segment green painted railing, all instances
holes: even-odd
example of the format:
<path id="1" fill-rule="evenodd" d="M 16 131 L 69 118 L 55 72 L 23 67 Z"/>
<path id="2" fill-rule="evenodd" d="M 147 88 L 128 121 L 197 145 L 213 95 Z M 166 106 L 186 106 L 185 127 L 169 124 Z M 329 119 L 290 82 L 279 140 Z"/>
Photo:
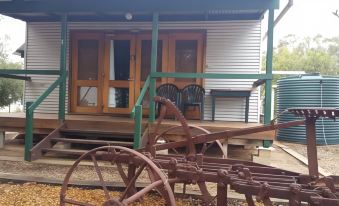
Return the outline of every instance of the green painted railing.
<path id="1" fill-rule="evenodd" d="M 30 152 L 33 146 L 33 121 L 34 111 L 50 94 L 61 82 L 63 79 L 60 75 L 57 80 L 51 85 L 47 88 L 47 89 L 42 95 L 37 98 L 35 102 L 26 102 L 26 116 L 25 135 L 25 151 L 24 158 L 26 161 L 30 161 Z"/>
<path id="2" fill-rule="evenodd" d="M 170 73 L 158 72 L 154 72 L 152 73 L 151 74 L 151 78 L 193 78 L 212 79 L 263 79 L 267 80 L 268 79 L 272 79 L 272 75 L 262 74 L 235 74 L 215 73 Z"/>
<path id="3" fill-rule="evenodd" d="M 147 91 L 149 87 L 150 83 L 150 76 L 148 76 L 146 80 L 138 98 L 132 110 L 131 115 L 131 116 L 134 120 L 134 143 L 133 147 L 136 149 L 138 149 L 139 148 L 141 144 L 142 128 L 142 118 L 143 114 L 142 109 L 142 102 Z"/>
<path id="4" fill-rule="evenodd" d="M 0 74 L 7 75 L 26 75 L 30 74 L 37 75 L 60 75 L 54 82 L 53 84 L 48 87 L 46 91 L 33 102 L 26 102 L 26 109 L 25 130 L 25 149 L 24 158 L 26 161 L 30 161 L 30 152 L 33 146 L 33 121 L 34 111 L 50 94 L 62 81 L 65 81 L 65 75 L 61 75 L 60 74 L 60 70 L 45 69 L 43 70 L 32 70 L 10 69 L 0 69 Z"/>
<path id="5" fill-rule="evenodd" d="M 146 79 L 146 80 L 143 87 L 137 100 L 134 107 L 133 108 L 131 113 L 131 117 L 134 118 L 135 110 L 137 105 L 141 105 L 144 97 L 149 87 L 150 83 L 150 77 L 149 75 Z"/>
<path id="6" fill-rule="evenodd" d="M 140 147 L 142 132 L 142 102 L 145 95 L 147 91 L 152 85 L 150 84 L 151 80 L 154 80 L 158 78 L 191 78 L 214 79 L 260 79 L 264 81 L 272 79 L 272 75 L 264 74 L 236 74 L 214 73 L 174 73 L 154 72 L 150 72 L 152 73 L 148 76 L 139 96 L 131 113 L 131 116 L 134 120 L 135 125 L 134 126 L 134 148 L 136 149 Z M 155 111 L 153 112 L 149 112 L 149 116 L 154 115 L 154 116 L 149 118 L 148 120 L 155 119 L 155 115 Z M 150 101 L 154 100 L 155 93 L 153 97 L 150 93 Z"/>
<path id="7" fill-rule="evenodd" d="M 23 74 L 28 74 L 45 75 L 58 75 L 60 74 L 60 70 L 50 70 L 46 69 L 42 70 L 30 70 L 14 69 L 0 69 L 0 74 L 8 74 L 12 75 Z"/>

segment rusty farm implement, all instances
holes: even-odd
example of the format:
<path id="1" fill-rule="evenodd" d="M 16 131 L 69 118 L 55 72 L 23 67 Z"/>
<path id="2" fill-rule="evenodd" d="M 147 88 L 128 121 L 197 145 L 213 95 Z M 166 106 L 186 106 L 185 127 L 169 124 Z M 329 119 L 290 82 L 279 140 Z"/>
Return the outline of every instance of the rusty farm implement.
<path id="1" fill-rule="evenodd" d="M 286 199 L 291 206 L 296 206 L 306 203 L 311 205 L 332 206 L 339 206 L 339 177 L 335 176 L 325 177 L 320 177 L 318 172 L 316 142 L 315 123 L 319 117 L 335 119 L 339 114 L 339 110 L 328 108 L 294 108 L 288 111 L 305 119 L 284 123 L 273 123 L 256 127 L 211 133 L 201 128 L 189 125 L 179 110 L 167 99 L 156 97 L 155 100 L 163 105 L 155 127 L 155 131 L 143 140 L 143 146 L 139 151 L 117 146 L 106 146 L 94 149 L 82 155 L 69 170 L 64 180 L 60 196 L 60 205 L 70 204 L 79 205 L 92 205 L 85 202 L 81 202 L 67 197 L 67 190 L 71 176 L 81 161 L 85 159 L 91 159 L 98 177 L 106 199 L 104 206 L 118 206 L 127 205 L 137 201 L 141 201 L 144 195 L 152 190 L 157 191 L 165 201 L 165 205 L 176 206 L 174 190 L 177 185 L 183 185 L 183 194 L 187 184 L 195 184 L 199 190 L 202 205 L 213 205 L 220 206 L 227 205 L 227 191 L 231 189 L 245 196 L 246 201 L 249 206 L 254 206 L 256 201 L 268 206 L 273 204 L 271 198 Z M 205 156 L 204 152 L 215 142 L 220 145 L 219 140 L 236 136 L 290 127 L 299 125 L 306 125 L 307 143 L 309 166 L 309 174 L 301 174 L 251 162 L 238 160 L 217 158 Z M 125 185 L 125 189 L 119 197 L 112 197 L 109 190 L 107 177 L 103 176 L 98 161 L 114 165 L 119 177 Z M 185 139 L 173 142 L 166 140 L 166 133 L 179 127 L 170 128 L 158 134 L 160 125 L 167 112 L 175 115 L 176 119 L 181 123 L 180 127 L 184 133 Z M 168 154 L 160 154 L 156 151 L 165 150 L 174 150 L 182 147 L 186 148 L 185 154 L 174 153 Z M 140 190 L 136 185 L 140 176 L 147 180 L 147 184 Z M 209 190 L 210 183 L 216 185 L 216 195 L 212 195 Z M 193 135 L 191 130 L 199 130 L 201 134 Z M 199 153 L 196 148 L 198 144 L 203 146 Z M 160 139 L 165 140 L 160 143 Z"/>

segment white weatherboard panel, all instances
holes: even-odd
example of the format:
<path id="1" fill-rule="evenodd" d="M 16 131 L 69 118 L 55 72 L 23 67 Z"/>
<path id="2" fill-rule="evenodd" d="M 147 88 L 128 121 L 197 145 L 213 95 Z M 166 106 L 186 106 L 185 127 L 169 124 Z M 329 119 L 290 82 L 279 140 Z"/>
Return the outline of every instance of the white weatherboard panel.
<path id="1" fill-rule="evenodd" d="M 261 25 L 260 20 L 242 20 L 240 21 L 213 21 L 191 22 L 161 22 L 159 26 L 159 30 L 202 30 L 206 31 L 206 47 L 205 72 L 212 73 L 237 73 L 242 74 L 251 73 L 255 74 L 259 73 L 260 61 Z M 27 69 L 59 69 L 60 43 L 60 23 L 56 22 L 35 22 L 33 23 L 28 23 L 27 34 L 27 61 L 26 65 Z M 68 30 L 105 30 L 113 32 L 119 30 L 140 31 L 151 30 L 151 22 L 70 22 L 68 26 Z M 239 121 L 244 121 L 245 100 L 237 98 L 231 98 L 227 99 L 217 99 L 216 112 L 216 120 Z M 211 102 L 209 94 L 210 89 L 226 89 L 233 88 L 246 89 L 250 88 L 254 80 L 226 80 L 206 79 L 204 85 L 206 91 L 205 119 L 211 119 Z M 36 99 L 56 78 L 52 76 L 44 76 L 32 75 L 32 82 L 26 82 L 25 99 L 28 101 Z M 58 88 L 52 94 L 36 111 L 42 113 L 57 113 L 58 107 Z M 259 118 L 259 107 L 260 95 L 257 89 L 252 94 L 250 99 L 249 122 L 258 122 Z M 67 91 L 66 100 L 68 106 L 68 93 Z M 67 62 L 69 62 L 69 55 L 67 55 Z"/>

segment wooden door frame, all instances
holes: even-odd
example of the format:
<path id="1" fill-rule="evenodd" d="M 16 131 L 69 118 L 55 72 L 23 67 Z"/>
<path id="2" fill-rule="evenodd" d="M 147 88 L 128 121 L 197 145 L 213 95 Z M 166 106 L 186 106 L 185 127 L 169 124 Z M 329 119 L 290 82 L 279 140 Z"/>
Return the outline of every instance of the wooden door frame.
<path id="1" fill-rule="evenodd" d="M 104 31 L 93 31 L 73 30 L 71 33 L 71 43 L 70 54 L 71 77 L 69 94 L 70 104 L 70 111 L 78 113 L 111 113 L 128 114 L 132 109 L 137 98 L 140 94 L 143 82 L 141 82 L 141 40 L 151 40 L 151 33 L 142 33 L 136 34 L 124 32 L 113 34 L 108 33 Z M 109 86 L 114 86 L 118 87 L 126 84 L 117 80 L 113 83 L 109 81 L 109 71 L 110 41 L 111 39 L 120 40 L 131 39 L 130 55 L 136 58 L 131 58 L 130 65 L 130 75 L 129 88 L 133 88 L 129 90 L 129 108 L 108 108 L 108 98 Z M 175 72 L 175 40 L 198 40 L 197 61 L 197 72 L 203 72 L 204 70 L 203 64 L 205 63 L 205 40 L 206 36 L 204 32 L 200 31 L 181 31 L 176 30 L 172 31 L 167 31 L 159 34 L 159 40 L 162 40 L 162 72 Z M 91 84 L 86 80 L 77 80 L 78 54 L 78 39 L 95 39 L 99 40 L 99 49 L 98 53 L 99 57 L 98 70 L 98 79 L 96 84 Z M 77 94 L 78 86 L 90 86 L 97 86 L 97 93 L 98 97 L 97 102 L 97 107 L 84 107 L 77 106 Z M 161 78 L 161 84 L 168 83 L 173 83 L 181 88 L 180 83 L 175 82 L 173 78 Z M 204 81 L 201 79 L 197 79 L 195 83 L 202 85 Z"/>
<path id="2" fill-rule="evenodd" d="M 70 98 L 70 106 L 71 112 L 80 113 L 100 113 L 102 109 L 102 85 L 98 83 L 102 81 L 103 65 L 102 61 L 103 55 L 103 47 L 104 49 L 103 38 L 104 36 L 102 32 L 81 32 L 75 31 L 71 33 L 71 82 L 70 87 L 71 85 L 70 95 L 69 100 Z M 78 40 L 98 40 L 99 44 L 98 51 L 98 78 L 95 83 L 91 82 L 95 80 L 78 80 Z M 95 86 L 97 89 L 97 107 L 81 106 L 77 106 L 78 100 L 78 86 Z"/>
<path id="3" fill-rule="evenodd" d="M 103 113 L 110 113 L 127 114 L 131 112 L 133 108 L 135 101 L 135 88 L 134 90 L 135 82 L 135 64 L 136 40 L 136 36 L 132 34 L 127 34 L 121 33 L 123 34 L 107 35 L 105 36 L 104 45 L 104 63 L 103 96 Z M 110 74 L 110 40 L 130 40 L 130 69 L 130 75 L 129 80 L 109 80 Z M 130 81 L 128 82 L 129 94 L 129 108 L 112 108 L 108 107 L 109 87 L 113 86 L 116 87 L 126 87 L 125 81 Z"/>
<path id="4" fill-rule="evenodd" d="M 140 91 L 144 83 L 144 82 L 141 81 L 141 59 L 142 47 L 141 42 L 144 40 L 151 40 L 153 35 L 149 34 L 139 34 L 137 35 L 136 54 L 136 75 L 135 93 L 137 98 L 140 94 Z M 164 72 L 168 72 L 168 42 L 169 36 L 166 34 L 159 34 L 158 39 L 158 40 L 162 40 L 162 66 L 161 71 Z M 162 78 L 160 82 L 161 82 L 161 84 L 167 83 L 167 78 Z"/>
<path id="5" fill-rule="evenodd" d="M 169 36 L 169 68 L 168 72 L 175 72 L 175 41 L 178 40 L 196 40 L 198 41 L 197 50 L 197 72 L 200 73 L 204 72 L 203 63 L 204 65 L 205 60 L 204 49 L 205 35 L 201 32 L 193 32 L 189 33 L 189 32 L 185 33 L 183 32 L 179 32 L 177 33 L 171 33 Z M 175 84 L 180 88 L 185 87 L 185 83 L 181 83 L 175 82 L 175 78 L 169 78 L 167 82 Z M 195 83 L 199 85 L 203 85 L 203 80 L 201 79 L 196 79 Z"/>

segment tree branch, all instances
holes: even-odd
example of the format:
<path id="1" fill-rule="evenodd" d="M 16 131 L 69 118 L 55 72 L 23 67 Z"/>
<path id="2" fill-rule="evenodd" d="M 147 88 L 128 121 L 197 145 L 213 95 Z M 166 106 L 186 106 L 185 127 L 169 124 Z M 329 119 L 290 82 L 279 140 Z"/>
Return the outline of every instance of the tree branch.
<path id="1" fill-rule="evenodd" d="M 333 12 L 333 14 L 339 18 L 339 10 L 335 10 L 337 11 Z"/>

